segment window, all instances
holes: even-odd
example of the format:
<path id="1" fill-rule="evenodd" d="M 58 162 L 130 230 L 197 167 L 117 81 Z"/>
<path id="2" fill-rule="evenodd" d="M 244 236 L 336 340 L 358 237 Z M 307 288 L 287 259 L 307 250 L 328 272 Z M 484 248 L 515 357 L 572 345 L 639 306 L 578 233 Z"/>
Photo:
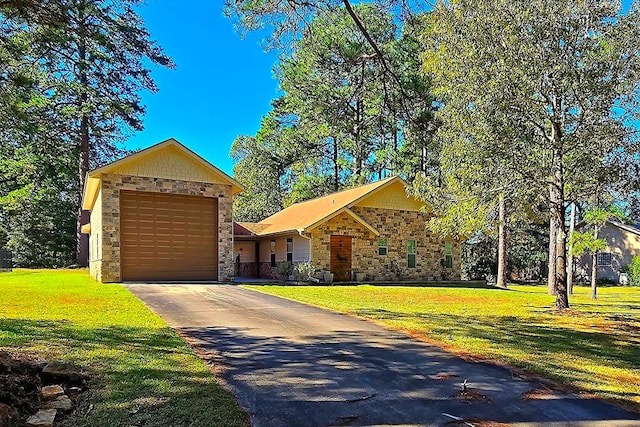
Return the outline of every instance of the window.
<path id="1" fill-rule="evenodd" d="M 270 263 L 271 267 L 276 267 L 276 252 L 275 254 L 276 248 L 276 242 L 275 240 L 271 240 L 270 253 Z"/>
<path id="2" fill-rule="evenodd" d="M 453 268 L 453 243 L 451 242 L 445 242 L 445 257 L 444 264 L 445 268 L 449 268 L 449 269 Z"/>
<path id="3" fill-rule="evenodd" d="M 601 253 L 597 253 L 597 266 L 611 266 L 612 264 L 612 253 L 603 252 Z"/>
<path id="4" fill-rule="evenodd" d="M 416 266 L 416 241 L 414 240 L 408 240 L 407 245 L 407 264 L 409 268 L 415 268 Z"/>
<path id="5" fill-rule="evenodd" d="M 378 241 L 378 255 L 387 255 L 388 251 L 388 242 L 386 238 L 379 238 Z"/>
<path id="6" fill-rule="evenodd" d="M 291 263 L 293 262 L 293 239 L 291 238 L 287 238 L 286 243 L 286 248 L 287 252 L 286 257 L 287 257 L 287 261 Z"/>

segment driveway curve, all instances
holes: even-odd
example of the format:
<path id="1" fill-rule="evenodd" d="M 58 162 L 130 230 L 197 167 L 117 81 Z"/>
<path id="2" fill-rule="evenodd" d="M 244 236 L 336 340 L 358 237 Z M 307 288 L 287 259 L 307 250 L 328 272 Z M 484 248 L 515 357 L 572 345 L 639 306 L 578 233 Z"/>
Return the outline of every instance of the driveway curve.
<path id="1" fill-rule="evenodd" d="M 129 284 L 128 288 L 179 332 L 218 373 L 236 395 L 249 414 L 254 426 L 352 426 L 405 425 L 428 426 L 459 425 L 485 426 L 500 423 L 512 426 L 640 426 L 640 416 L 605 402 L 546 389 L 537 381 L 520 377 L 509 370 L 492 364 L 468 362 L 438 348 L 366 321 L 231 285 L 167 284 Z"/>

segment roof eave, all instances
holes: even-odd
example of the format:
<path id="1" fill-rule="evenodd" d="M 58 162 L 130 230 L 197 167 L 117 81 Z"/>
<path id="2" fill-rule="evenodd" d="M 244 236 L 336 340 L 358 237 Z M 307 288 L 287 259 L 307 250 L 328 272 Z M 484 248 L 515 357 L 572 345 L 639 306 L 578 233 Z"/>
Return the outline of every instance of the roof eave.
<path id="1" fill-rule="evenodd" d="M 98 195 L 101 183 L 100 175 L 96 176 L 92 176 L 89 172 L 86 176 L 82 204 L 82 209 L 91 211 L 93 208 Z"/>
<path id="2" fill-rule="evenodd" d="M 339 209 L 331 214 L 315 222 L 315 223 L 300 230 L 300 232 L 308 232 L 329 221 L 342 213 L 345 213 L 352 217 L 355 221 L 361 224 L 375 235 L 380 237 L 380 233 L 371 225 L 361 217 L 347 207 L 342 207 L 344 208 Z"/>

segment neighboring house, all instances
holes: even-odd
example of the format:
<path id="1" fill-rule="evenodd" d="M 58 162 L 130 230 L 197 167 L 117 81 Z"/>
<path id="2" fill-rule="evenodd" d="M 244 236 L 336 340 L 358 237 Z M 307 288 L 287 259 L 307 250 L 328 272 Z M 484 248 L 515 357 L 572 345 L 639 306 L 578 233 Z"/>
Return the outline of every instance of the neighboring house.
<path id="1" fill-rule="evenodd" d="M 421 213 L 422 203 L 406 194 L 406 183 L 396 176 L 387 179 L 293 205 L 258 223 L 237 223 L 234 228 L 236 264 L 236 274 L 241 277 L 279 278 L 278 264 L 287 261 L 295 264 L 311 260 L 316 268 L 316 277 L 321 278 L 324 271 L 334 273 L 334 281 L 350 281 L 359 273 L 367 280 L 460 280 L 460 242 L 453 239 L 444 239 L 429 232 L 424 227 L 429 215 Z"/>
<path id="2" fill-rule="evenodd" d="M 90 234 L 89 250 L 90 274 L 101 282 L 179 280 L 232 280 L 234 273 L 232 202 L 233 195 L 243 190 L 239 183 L 174 139 L 170 139 L 90 172 L 87 177 L 82 204 L 83 209 L 91 211 L 90 223 L 83 226 L 83 232 Z"/>
<path id="3" fill-rule="evenodd" d="M 620 274 L 625 266 L 629 264 L 634 256 L 640 256 L 640 229 L 634 226 L 620 223 L 615 221 L 607 221 L 606 225 L 599 231 L 599 238 L 605 239 L 607 244 L 607 248 L 597 254 L 597 278 L 600 280 L 609 280 L 615 283 L 620 283 Z M 575 276 L 578 281 L 590 282 L 592 259 L 591 254 L 586 254 L 576 260 L 576 265 Z"/>

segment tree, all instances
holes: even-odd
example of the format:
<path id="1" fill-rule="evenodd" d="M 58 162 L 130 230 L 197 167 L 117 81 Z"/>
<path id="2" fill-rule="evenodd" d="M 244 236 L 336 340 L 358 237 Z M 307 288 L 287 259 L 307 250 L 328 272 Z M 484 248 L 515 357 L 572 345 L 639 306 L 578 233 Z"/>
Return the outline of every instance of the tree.
<path id="1" fill-rule="evenodd" d="M 600 251 L 606 249 L 607 243 L 605 239 L 598 237 L 601 230 L 609 220 L 625 220 L 625 216 L 623 211 L 615 205 L 609 205 L 604 207 L 595 206 L 587 211 L 584 216 L 584 220 L 586 227 L 591 229 L 590 231 L 580 232 L 574 231 L 569 241 L 571 249 L 571 255 L 577 256 L 581 256 L 586 253 L 591 253 L 591 281 L 592 299 L 597 299 L 597 256 Z"/>
<path id="2" fill-rule="evenodd" d="M 377 122 L 388 129 L 389 143 L 383 143 L 381 148 L 375 151 L 375 163 L 388 165 L 393 173 L 402 175 L 411 182 L 416 174 L 430 174 L 437 165 L 437 150 L 430 145 L 438 122 L 434 119 L 433 98 L 430 93 L 428 80 L 420 70 L 419 52 L 421 48 L 420 33 L 425 21 L 425 12 L 431 5 L 428 1 L 406 2 L 400 0 L 352 3 L 348 0 L 325 0 L 310 2 L 294 2 L 275 0 L 259 2 L 241 0 L 237 1 L 225 1 L 225 12 L 235 24 L 237 30 L 241 33 L 269 28 L 267 49 L 277 49 L 290 56 L 306 45 L 301 40 L 308 40 L 307 44 L 324 38 L 326 31 L 333 28 L 316 24 L 317 19 L 333 15 L 342 17 L 339 25 L 344 27 L 346 20 L 350 21 L 348 38 L 355 39 L 357 34 L 359 50 L 363 51 L 368 44 L 366 62 L 376 64 L 379 89 L 382 94 L 381 102 L 394 113 L 391 119 L 381 118 Z M 396 43 L 388 43 L 388 37 L 380 37 L 379 19 L 371 19 L 375 14 L 402 30 L 400 40 Z M 384 170 L 377 170 L 378 175 L 384 175 Z"/>
<path id="3" fill-rule="evenodd" d="M 78 198 L 81 199 L 84 189 L 86 175 L 91 165 L 95 166 L 122 153 L 117 145 L 129 131 L 141 130 L 144 111 L 139 94 L 142 89 L 155 92 L 157 88 L 150 75 L 150 69 L 145 65 L 145 61 L 158 65 L 172 67 L 173 63 L 151 39 L 140 18 L 132 8 L 139 1 L 127 0 L 115 3 L 108 3 L 96 0 L 75 0 L 65 4 L 69 20 L 69 27 L 59 34 L 62 40 L 59 46 L 52 47 L 54 54 L 51 65 L 66 75 L 65 81 L 58 87 L 61 100 L 73 108 L 75 139 L 78 145 Z M 82 234 L 81 226 L 88 221 L 88 213 L 80 208 L 77 223 L 78 259 L 79 265 L 86 265 L 88 250 L 87 236 Z"/>
<path id="4" fill-rule="evenodd" d="M 79 227 L 88 221 L 88 214 L 78 207 L 83 193 L 85 176 L 88 170 L 115 158 L 124 152 L 119 144 L 125 139 L 129 132 L 141 129 L 144 110 L 139 95 L 140 90 L 156 91 L 147 63 L 172 67 L 172 62 L 153 41 L 133 8 L 139 1 L 104 2 L 96 0 L 57 0 L 44 6 L 38 3 L 8 1 L 0 4 L 0 14 L 5 18 L 0 41 L 6 41 L 5 46 L 12 46 L 28 38 L 30 46 L 14 52 L 17 59 L 35 66 L 40 81 L 28 80 L 31 100 L 37 102 L 47 113 L 26 119 L 26 135 L 66 154 L 72 146 L 76 164 L 75 204 L 78 210 L 77 231 L 77 260 L 79 264 L 86 264 L 87 236 L 82 234 Z M 13 135 L 7 143 L 22 145 L 25 136 Z M 25 113 L 30 104 L 22 102 L 15 105 Z"/>
<path id="5" fill-rule="evenodd" d="M 245 185 L 245 191 L 236 197 L 234 201 L 234 219 L 240 221 L 257 222 L 281 210 L 285 205 L 286 196 L 290 189 L 286 181 L 287 172 L 291 165 L 303 158 L 303 152 L 299 150 L 297 145 L 288 143 L 288 138 L 293 138 L 296 130 L 288 114 L 278 115 L 277 109 L 263 119 L 261 128 L 255 137 L 249 136 L 239 136 L 232 145 L 231 156 L 236 163 L 234 167 L 234 176 Z"/>
<path id="6" fill-rule="evenodd" d="M 344 8 L 331 9 L 320 13 L 311 20 L 308 33 L 294 43 L 295 49 L 290 54 L 281 56 L 276 72 L 284 95 L 273 103 L 273 109 L 263 121 L 261 129 L 255 137 L 241 137 L 234 146 L 233 155 L 237 161 L 236 176 L 250 189 L 237 199 L 236 207 L 239 219 L 261 219 L 278 206 L 285 206 L 392 173 L 401 173 L 410 179 L 429 170 L 425 154 L 433 136 L 434 121 L 428 82 L 421 73 L 418 57 L 419 44 L 417 39 L 422 23 L 417 19 L 398 33 L 391 15 L 371 5 L 360 5 L 352 9 L 368 29 L 368 36 L 374 39 L 389 61 L 398 65 L 404 93 L 412 93 L 412 100 L 403 98 L 396 84 L 388 82 L 380 58 Z M 269 172 L 269 179 L 278 189 L 278 196 L 264 200 L 268 192 L 262 189 L 263 181 L 251 176 L 251 169 L 258 165 Z M 403 112 L 402 104 L 410 104 L 413 119 Z"/>
<path id="7" fill-rule="evenodd" d="M 547 188 L 545 198 L 549 209 L 549 218 L 556 235 L 555 268 L 556 307 L 561 311 L 569 306 L 566 285 L 566 239 L 565 218 L 567 202 L 573 199 L 571 192 L 579 190 L 578 183 L 617 152 L 637 152 L 637 131 L 632 125 L 640 110 L 636 93 L 640 76 L 639 40 L 636 36 L 640 15 L 635 1 L 628 13 L 622 15 L 621 4 L 612 2 L 557 2 L 545 0 L 515 1 L 462 0 L 455 2 L 438 2 L 433 13 L 432 25 L 427 33 L 426 67 L 437 76 L 449 76 L 436 82 L 437 95 L 451 94 L 445 98 L 462 97 L 449 110 L 456 113 L 485 108 L 494 123 L 508 123 L 509 134 L 518 136 L 513 139 L 500 137 L 488 142 L 485 156 L 503 159 L 518 167 L 524 188 Z M 485 126 L 487 121 L 480 121 L 477 126 Z"/>

